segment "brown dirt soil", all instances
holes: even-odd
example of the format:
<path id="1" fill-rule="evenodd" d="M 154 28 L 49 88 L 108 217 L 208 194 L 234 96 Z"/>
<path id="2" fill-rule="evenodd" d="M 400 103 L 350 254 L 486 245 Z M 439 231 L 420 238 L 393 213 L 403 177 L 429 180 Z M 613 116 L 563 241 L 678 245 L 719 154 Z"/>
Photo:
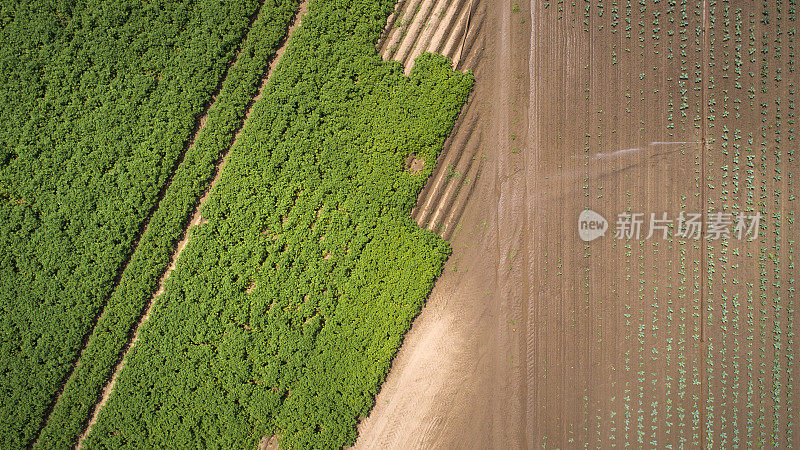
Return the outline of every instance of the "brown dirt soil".
<path id="1" fill-rule="evenodd" d="M 417 155 L 412 154 L 407 158 L 406 163 L 406 169 L 412 174 L 418 174 L 424 169 L 425 163 L 424 159 L 420 159 L 415 156 Z"/>
<path id="2" fill-rule="evenodd" d="M 360 423 L 356 448 L 515 448 L 632 445 L 638 447 L 724 447 L 740 442 L 749 446 L 797 446 L 798 424 L 792 421 L 793 394 L 798 386 L 791 376 L 794 312 L 793 220 L 797 206 L 790 174 L 797 163 L 773 144 L 793 134 L 794 88 L 794 40 L 784 32 L 796 26 L 794 15 L 777 5 L 770 25 L 763 24 L 761 6 L 710 5 L 705 0 L 670 10 L 663 4 L 620 6 L 618 16 L 593 4 L 586 13 L 584 2 L 476 2 L 466 40 L 462 38 L 470 3 L 410 1 L 399 3 L 393 27 L 380 47 L 383 57 L 401 59 L 408 71 L 417 48 L 425 48 L 455 58 L 458 69 L 473 69 L 477 85 L 411 215 L 423 227 L 435 230 L 452 243 L 453 252 L 426 305 L 408 333 L 369 416 Z M 760 207 L 771 207 L 774 221 L 758 243 L 656 238 L 626 241 L 613 238 L 618 213 L 687 214 L 746 208 L 749 194 Z M 586 244 L 577 236 L 577 215 L 587 207 L 602 214 L 611 226 L 605 237 Z M 433 33 L 416 24 L 414 12 L 445 11 Z M 743 72 L 734 77 L 736 41 L 736 26 L 744 28 Z M 753 152 L 758 164 L 748 173 L 744 154 Z M 757 94 L 762 86 L 770 93 L 748 98 L 748 86 Z"/>

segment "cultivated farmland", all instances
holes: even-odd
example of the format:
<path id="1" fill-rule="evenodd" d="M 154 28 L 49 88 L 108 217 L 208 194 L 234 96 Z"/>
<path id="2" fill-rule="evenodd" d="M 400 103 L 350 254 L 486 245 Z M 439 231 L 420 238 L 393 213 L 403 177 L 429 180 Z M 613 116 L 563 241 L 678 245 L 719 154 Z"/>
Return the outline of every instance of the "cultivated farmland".
<path id="1" fill-rule="evenodd" d="M 356 4 L 348 8 L 332 3 L 313 1 L 231 150 L 221 176 L 202 211 L 204 223 L 195 228 L 129 354 L 107 402 L 85 440 L 85 448 L 138 446 L 157 447 L 204 445 L 207 441 L 225 447 L 252 446 L 275 433 L 284 446 L 340 446 L 354 440 L 356 419 L 366 415 L 401 338 L 421 306 L 450 249 L 433 233 L 416 228 L 408 215 L 470 88 L 471 76 L 452 71 L 443 56 L 420 56 L 410 78 L 405 77 L 399 64 L 382 62 L 372 47 L 392 4 Z M 405 162 L 411 154 L 428 164 L 419 175 L 405 170 Z"/>
<path id="2" fill-rule="evenodd" d="M 77 358 L 105 304 L 110 304 L 102 320 L 114 324 L 99 338 L 111 346 L 90 354 L 79 370 L 109 370 L 144 301 L 130 298 L 120 306 L 108 298 L 120 282 L 121 268 L 132 265 L 135 285 L 126 289 L 149 289 L 166 265 L 171 243 L 179 236 L 192 193 L 200 193 L 218 150 L 209 146 L 188 151 L 190 136 L 228 69 L 228 65 L 259 6 L 255 1 L 226 5 L 210 2 L 192 6 L 176 1 L 156 7 L 141 3 L 84 3 L 73 6 L 43 2 L 22 2 L 3 6 L 3 102 L 0 210 L 1 222 L 3 323 L 0 333 L 3 381 L 2 444 L 8 448 L 33 444 L 64 384 L 78 365 Z M 73 438 L 96 393 L 83 384 L 66 388 L 67 397 L 88 395 L 89 402 L 63 412 L 74 417 L 58 419 L 59 438 Z M 278 3 L 264 8 L 276 13 L 265 25 L 279 28 L 289 17 Z M 137 244 L 151 248 L 143 255 L 131 255 Z"/>
<path id="3" fill-rule="evenodd" d="M 796 115 L 796 0 L 568 0 L 519 2 L 470 0 L 296 0 L 55 3 L 29 0 L 1 5 L 2 109 L 0 113 L 0 233 L 3 321 L 0 336 L 2 410 L 0 442 L 4 448 L 341 448 L 717 448 L 798 448 L 795 371 Z M 588 209 L 608 220 L 606 235 L 584 242 L 577 220 Z M 624 214 L 641 214 L 641 233 L 625 228 Z M 697 212 L 704 223 L 694 236 L 690 219 Z M 650 228 L 662 216 L 670 219 L 661 229 Z"/>
<path id="4" fill-rule="evenodd" d="M 464 447 L 556 448 L 630 446 L 652 448 L 796 447 L 794 359 L 796 190 L 792 185 L 796 162 L 796 2 L 576 1 L 491 3 L 477 18 L 482 25 L 465 57 L 476 76 L 476 90 L 443 153 L 438 169 L 423 192 L 461 192 L 472 157 L 483 162 L 458 219 L 440 230 L 454 250 L 426 306 L 405 341 L 371 415 L 360 427 L 361 448 Z M 758 240 L 718 240 L 681 238 L 673 224 L 665 240 L 657 233 L 650 239 L 614 239 L 616 215 L 624 212 L 652 214 L 729 213 L 764 214 Z M 587 207 L 602 214 L 611 224 L 605 237 L 585 244 L 576 232 L 578 214 Z M 416 206 L 427 217 L 461 207 L 446 195 L 423 197 Z"/>

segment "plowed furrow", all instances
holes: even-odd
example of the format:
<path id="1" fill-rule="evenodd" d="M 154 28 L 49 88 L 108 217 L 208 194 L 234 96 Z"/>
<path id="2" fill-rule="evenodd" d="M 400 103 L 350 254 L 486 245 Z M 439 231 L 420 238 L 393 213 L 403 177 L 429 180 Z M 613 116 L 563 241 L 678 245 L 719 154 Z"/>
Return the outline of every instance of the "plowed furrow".
<path id="1" fill-rule="evenodd" d="M 413 22 L 417 13 L 421 6 L 422 0 L 408 0 L 403 9 L 399 13 L 393 25 L 393 29 L 389 31 L 389 36 L 384 45 L 381 53 L 383 60 L 393 59 L 400 45 L 404 40 L 410 26 Z"/>
<path id="2" fill-rule="evenodd" d="M 403 63 L 406 73 L 409 73 L 413 63 L 410 57 L 418 44 L 421 33 L 428 24 L 434 10 L 434 0 L 423 0 L 418 13 L 417 13 L 397 51 L 395 58 Z"/>
<path id="3" fill-rule="evenodd" d="M 450 32 L 446 42 L 442 49 L 439 52 L 449 58 L 453 59 L 457 54 L 463 40 L 463 36 L 466 30 L 467 20 L 469 13 L 468 4 L 460 13 L 456 22 L 454 29 Z"/>
<path id="4" fill-rule="evenodd" d="M 377 44 L 379 54 L 383 55 L 389 39 L 388 39 L 393 30 L 394 30 L 398 20 L 401 17 L 405 7 L 408 2 L 407 0 L 400 0 L 395 6 L 394 10 L 387 19 L 387 24 L 385 27 Z"/>
<path id="5" fill-rule="evenodd" d="M 441 229 L 441 236 L 446 240 L 450 240 L 457 229 L 462 215 L 475 189 L 475 187 L 485 165 L 485 160 L 482 155 L 475 154 L 470 168 L 467 173 L 464 182 L 460 187 L 455 199 L 451 202 L 448 213 L 444 215 L 443 225 Z M 481 140 L 479 138 L 477 148 L 481 149 Z"/>
<path id="6" fill-rule="evenodd" d="M 431 195 L 431 193 L 434 189 L 434 180 L 438 179 L 443 167 L 443 161 L 448 157 L 449 151 L 453 146 L 456 136 L 460 136 L 460 131 L 465 120 L 458 120 L 455 124 L 453 129 L 450 135 L 446 141 L 443 150 L 438 157 L 436 165 L 422 190 L 418 196 L 416 204 L 411 212 L 411 218 L 419 223 L 418 217 L 424 205 Z M 465 139 L 459 138 L 460 142 Z M 474 124 L 474 120 L 470 122 Z"/>
<path id="7" fill-rule="evenodd" d="M 444 221 L 451 209 L 455 200 L 465 186 L 475 180 L 468 180 L 467 175 L 473 166 L 477 166 L 475 163 L 476 157 L 473 152 L 480 146 L 480 132 L 472 132 L 464 148 L 472 150 L 469 152 L 463 152 L 458 161 L 448 168 L 445 174 L 446 180 L 446 184 L 441 197 L 434 206 L 428 222 L 428 229 L 433 230 L 441 234 L 446 230 Z"/>
<path id="8" fill-rule="evenodd" d="M 442 21 L 443 27 L 441 25 L 428 48 L 428 51 L 441 54 L 444 47 L 451 36 L 462 15 L 467 9 L 469 5 L 469 0 L 456 0 L 448 9 L 445 17 Z"/>
<path id="9" fill-rule="evenodd" d="M 417 223 L 422 227 L 426 228 L 430 219 L 431 213 L 435 210 L 448 183 L 452 177 L 450 172 L 455 166 L 461 158 L 474 130 L 474 124 L 470 124 L 465 131 L 464 135 L 453 141 L 452 145 L 442 153 L 443 156 L 437 164 L 436 173 L 433 174 L 428 182 L 431 186 L 425 197 L 420 197 L 419 206 L 414 217 Z"/>
<path id="10" fill-rule="evenodd" d="M 485 20 L 485 14 L 477 14 L 473 12 L 472 18 L 468 19 L 467 24 L 468 29 L 457 58 L 454 58 L 454 67 L 459 68 L 472 67 L 468 64 L 465 64 L 464 61 L 469 58 L 479 40 L 483 38 L 481 33 Z"/>

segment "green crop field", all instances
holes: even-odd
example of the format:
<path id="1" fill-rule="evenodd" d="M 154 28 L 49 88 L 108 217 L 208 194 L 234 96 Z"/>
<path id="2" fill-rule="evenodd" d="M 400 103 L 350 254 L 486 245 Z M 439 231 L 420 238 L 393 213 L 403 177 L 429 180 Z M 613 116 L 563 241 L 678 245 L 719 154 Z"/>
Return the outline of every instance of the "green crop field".
<path id="1" fill-rule="evenodd" d="M 375 40 L 392 5 L 387 1 L 379 3 L 363 2 L 345 6 L 336 2 L 314 2 L 231 152 L 223 175 L 202 215 L 209 221 L 196 230 L 152 313 L 109 402 L 87 440 L 87 447 L 143 447 L 217 445 L 228 448 L 252 447 L 265 435 L 278 434 L 287 447 L 340 446 L 354 441 L 356 421 L 368 411 L 402 337 L 424 301 L 449 252 L 447 245 L 432 233 L 418 229 L 408 215 L 426 176 L 404 171 L 404 161 L 412 151 L 432 164 L 471 87 L 471 77 L 451 71 L 444 58 L 427 55 L 420 59 L 409 80 L 398 63 L 383 63 L 374 51 Z"/>
<path id="2" fill-rule="evenodd" d="M 342 445 L 354 441 L 356 420 L 367 413 L 401 339 L 424 301 L 450 250 L 435 234 L 417 228 L 408 215 L 472 86 L 472 76 L 452 71 L 446 58 L 424 54 L 409 79 L 397 63 L 383 62 L 373 48 L 394 2 L 342 2 L 315 0 L 230 152 L 220 180 L 202 213 L 207 222 L 192 230 L 189 241 L 129 356 L 108 402 L 83 445 L 93 447 L 254 446 L 264 435 L 277 434 L 287 446 Z M 76 444 L 160 281 L 194 210 L 213 178 L 217 161 L 227 151 L 298 7 L 298 0 L 77 2 L 18 1 L 1 5 L 0 102 L 0 282 L 2 286 L 0 447 L 68 448 Z M 421 175 L 405 171 L 404 162 L 411 153 L 428 162 Z"/>
<path id="3" fill-rule="evenodd" d="M 166 182 L 183 156 L 185 144 L 199 116 L 217 88 L 258 4 L 254 0 L 227 4 L 219 2 L 75 2 L 4 2 L 2 8 L 0 101 L 4 105 L 0 114 L 0 271 L 2 318 L 0 329 L 0 367 L 3 398 L 0 415 L 0 443 L 7 449 L 31 444 L 56 393 L 68 373 L 106 300 Z"/>
<path id="4" fill-rule="evenodd" d="M 186 221 L 210 181 L 214 168 L 214 162 L 230 142 L 235 129 L 240 126 L 246 108 L 257 88 L 258 80 L 284 35 L 286 24 L 295 12 L 297 0 L 277 0 L 261 6 L 236 56 L 235 65 L 229 68 L 223 84 L 207 116 L 205 123 L 173 175 L 133 254 L 124 270 L 80 356 L 79 364 L 64 385 L 62 392 L 37 443 L 40 448 L 67 446 L 79 434 L 98 395 L 107 380 L 145 305 L 156 290 L 159 277 L 165 270 L 176 241 L 183 231 Z"/>

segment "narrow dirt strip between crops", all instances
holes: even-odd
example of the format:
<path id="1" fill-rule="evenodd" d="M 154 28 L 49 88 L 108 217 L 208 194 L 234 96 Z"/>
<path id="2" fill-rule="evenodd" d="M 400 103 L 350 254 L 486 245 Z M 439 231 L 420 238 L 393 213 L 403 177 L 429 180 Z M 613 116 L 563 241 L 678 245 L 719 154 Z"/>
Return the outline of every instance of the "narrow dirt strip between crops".
<path id="1" fill-rule="evenodd" d="M 187 152 L 194 144 L 197 137 L 207 121 L 209 113 L 221 91 L 230 68 L 236 64 L 241 46 L 246 39 L 247 32 L 240 41 L 239 46 L 227 66 L 225 74 L 220 80 L 209 100 L 195 120 L 194 126 L 179 155 L 172 167 L 167 178 L 159 190 L 156 199 L 139 228 L 131 247 L 132 249 L 121 265 L 115 276 L 112 287 L 107 296 L 106 301 L 112 296 L 114 291 L 119 287 L 123 275 L 139 247 L 140 241 L 147 232 L 152 218 L 158 210 L 162 201 L 172 184 L 173 178 L 178 169 L 183 163 Z M 83 338 L 81 342 L 81 347 L 70 369 L 62 381 L 52 401 L 45 412 L 41 426 L 29 447 L 37 447 L 39 437 L 48 424 L 52 412 L 61 398 L 65 386 L 79 365 L 90 338 L 95 332 L 95 327 L 106 310 L 105 302 L 93 320 L 94 326 Z M 250 17 L 246 29 L 249 32 L 263 5 L 263 0 Z"/>
<path id="2" fill-rule="evenodd" d="M 706 202 L 706 156 L 709 149 L 707 134 L 706 111 L 708 106 L 706 102 L 707 78 L 705 72 L 708 68 L 707 62 L 708 54 L 708 24 L 707 19 L 709 12 L 707 0 L 703 0 L 702 11 L 701 46 L 701 64 L 700 75 L 702 80 L 700 99 L 701 136 L 701 177 L 700 192 L 701 212 L 705 213 L 708 208 Z M 701 227 L 700 239 L 703 244 L 700 254 L 701 261 L 700 268 L 700 375 L 699 395 L 700 447 L 705 448 L 706 416 L 704 403 L 706 394 L 705 389 L 706 358 L 705 327 L 706 296 L 705 289 L 707 268 L 706 263 L 706 253 L 707 249 L 706 240 L 706 229 Z"/>
<path id="3" fill-rule="evenodd" d="M 124 367 L 128 354 L 139 339 L 139 333 L 142 326 L 149 318 L 156 298 L 163 293 L 165 284 L 169 276 L 176 266 L 177 260 L 190 239 L 190 230 L 203 222 L 200 212 L 210 193 L 219 181 L 230 150 L 235 144 L 256 102 L 261 98 L 262 92 L 285 50 L 293 32 L 300 24 L 307 7 L 308 0 L 302 0 L 295 18 L 289 26 L 287 32 L 287 37 L 277 50 L 269 65 L 266 75 L 261 80 L 257 93 L 251 101 L 243 120 L 230 145 L 222 154 L 216 168 L 214 177 L 206 192 L 195 209 L 191 220 L 184 230 L 183 237 L 177 246 L 170 259 L 170 265 L 160 280 L 158 289 L 149 302 L 145 313 L 136 325 L 130 342 L 124 351 L 121 359 L 115 368 L 112 376 L 104 388 L 101 400 L 96 404 L 91 417 L 75 448 L 80 450 L 84 441 L 89 434 L 101 411 L 108 400 L 120 373 Z M 204 124 L 205 114 L 199 126 L 190 140 L 191 143 Z"/>

